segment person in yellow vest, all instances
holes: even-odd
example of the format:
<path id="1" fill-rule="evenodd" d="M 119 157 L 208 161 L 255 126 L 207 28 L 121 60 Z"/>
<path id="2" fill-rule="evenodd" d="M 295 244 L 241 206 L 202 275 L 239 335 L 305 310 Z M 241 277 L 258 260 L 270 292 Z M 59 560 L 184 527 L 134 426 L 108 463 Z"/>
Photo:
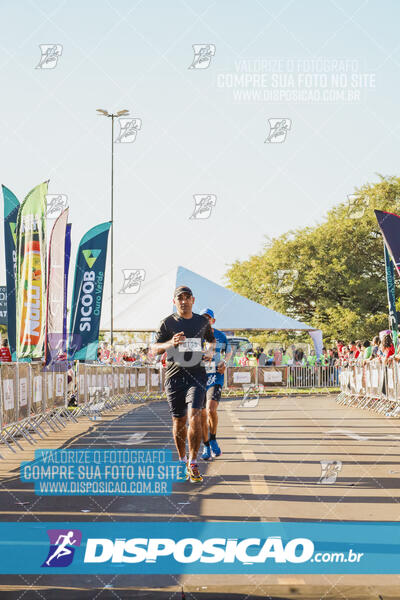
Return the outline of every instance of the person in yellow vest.
<path id="1" fill-rule="evenodd" d="M 327 350 L 325 347 L 322 349 L 322 353 L 320 357 L 319 356 L 319 361 L 321 366 L 329 366 L 330 362 L 330 358 L 328 354 Z"/>
<path id="2" fill-rule="evenodd" d="M 282 357 L 281 362 L 282 366 L 286 366 L 290 365 L 291 360 L 289 355 L 286 350 L 287 349 L 282 349 Z"/>
<path id="3" fill-rule="evenodd" d="M 317 357 L 314 350 L 312 350 L 311 349 L 310 354 L 307 358 L 307 365 L 311 367 L 313 367 L 316 365 Z"/>
<path id="4" fill-rule="evenodd" d="M 241 352 L 237 351 L 233 359 L 233 366 L 236 367 L 240 366 L 240 359 L 242 358 L 243 354 L 243 352 Z"/>

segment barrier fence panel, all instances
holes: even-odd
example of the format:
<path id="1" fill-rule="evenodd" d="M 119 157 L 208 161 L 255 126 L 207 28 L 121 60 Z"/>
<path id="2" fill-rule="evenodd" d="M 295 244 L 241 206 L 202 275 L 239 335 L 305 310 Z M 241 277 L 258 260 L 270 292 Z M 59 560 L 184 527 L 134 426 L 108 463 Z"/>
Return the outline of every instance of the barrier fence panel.
<path id="1" fill-rule="evenodd" d="M 29 405 L 29 418 L 32 429 L 43 439 L 43 435 L 47 435 L 46 431 L 43 429 L 42 424 L 44 420 L 45 406 L 45 374 L 40 363 L 33 363 L 29 365 L 30 375 L 30 385 L 29 396 L 30 400 Z"/>
<path id="2" fill-rule="evenodd" d="M 125 389 L 128 394 L 130 389 L 129 374 L 129 366 L 128 366 L 124 368 L 125 374 Z"/>
<path id="3" fill-rule="evenodd" d="M 77 364 L 77 398 L 78 406 L 84 405 L 87 401 L 88 394 L 88 390 L 86 372 L 86 367 L 85 363 L 79 362 Z"/>
<path id="4" fill-rule="evenodd" d="M 17 406 L 18 405 L 17 417 L 18 421 L 21 421 L 28 418 L 29 414 L 30 394 L 28 391 L 28 389 L 30 393 L 30 365 L 27 363 L 16 363 L 17 371 L 17 386 L 18 390 L 17 394 L 18 400 Z"/>
<path id="5" fill-rule="evenodd" d="M 15 452 L 15 447 L 22 448 L 18 440 L 22 437 L 30 443 L 36 443 L 33 434 L 43 437 L 49 433 L 44 429 L 45 424 L 53 431 L 59 430 L 66 426 L 68 420 L 76 420 L 81 415 L 86 415 L 92 418 L 103 410 L 113 409 L 121 404 L 134 401 L 136 397 L 145 398 L 152 394 L 159 396 L 162 386 L 162 373 L 158 368 L 136 367 L 129 365 L 108 365 L 76 363 L 73 369 L 67 370 L 67 363 L 57 363 L 47 367 L 35 361 L 31 363 L 1 363 L 0 368 L 0 440 Z"/>
<path id="6" fill-rule="evenodd" d="M 160 394 L 161 390 L 161 384 L 160 369 L 157 367 L 149 367 L 148 371 L 148 375 L 149 391 L 158 394 Z"/>
<path id="7" fill-rule="evenodd" d="M 133 392 L 137 391 L 137 376 L 136 371 L 134 367 L 131 368 L 129 375 L 130 386 L 130 391 Z"/>
<path id="8" fill-rule="evenodd" d="M 137 370 L 137 382 L 136 380 L 137 391 L 140 397 L 145 398 L 148 396 L 148 369 L 145 367 L 138 367 Z"/>
<path id="9" fill-rule="evenodd" d="M 67 378 L 67 374 L 65 369 L 60 368 L 60 370 L 55 370 L 54 375 L 55 384 L 54 389 L 55 390 L 54 397 L 54 407 L 60 407 L 65 408 L 66 406 Z"/>
<path id="10" fill-rule="evenodd" d="M 46 394 L 46 410 L 52 410 L 55 405 L 55 387 L 54 383 L 55 379 L 53 370 L 48 370 L 45 372 Z"/>
<path id="11" fill-rule="evenodd" d="M 380 413 L 385 413 L 386 416 L 398 416 L 400 412 L 400 402 L 398 397 L 399 365 L 398 361 L 392 361 L 387 364 L 375 360 L 368 362 L 355 362 L 352 364 L 347 364 L 342 367 L 340 379 L 340 387 L 341 391 L 337 399 L 338 402 L 350 406 L 356 406 L 360 408 L 365 408 Z"/>
<path id="12" fill-rule="evenodd" d="M 285 366 L 281 367 L 257 367 L 257 376 L 256 380 L 259 387 L 261 386 L 268 387 L 278 387 L 287 386 L 288 382 L 288 367 Z"/>
<path id="13" fill-rule="evenodd" d="M 257 380 L 256 375 L 257 367 L 227 367 L 225 374 L 226 378 L 227 384 L 228 389 L 235 390 L 245 390 L 244 386 L 248 387 L 250 385 L 257 386 Z"/>
<path id="14" fill-rule="evenodd" d="M 31 395 L 30 414 L 33 415 L 41 414 L 45 408 L 45 373 L 44 373 L 41 365 L 36 363 L 31 363 Z"/>
<path id="15" fill-rule="evenodd" d="M 399 383 L 400 381 L 400 363 L 396 361 L 393 363 L 394 367 L 393 371 L 394 381 L 394 401 L 395 403 L 392 409 L 392 414 L 389 416 L 397 416 L 400 412 L 400 401 L 397 399 L 399 398 L 398 394 L 400 391 Z"/>
<path id="16" fill-rule="evenodd" d="M 106 366 L 105 368 L 107 376 L 107 384 L 109 391 L 109 393 L 112 397 L 114 394 L 113 376 L 112 371 L 112 366 Z"/>
<path id="17" fill-rule="evenodd" d="M 339 382 L 340 368 L 335 366 L 322 366 L 318 365 L 314 366 L 309 366 L 293 365 L 288 367 L 288 376 L 287 374 L 288 387 L 293 388 L 320 388 L 339 387 Z"/>
<path id="18" fill-rule="evenodd" d="M 16 364 L 3 364 L 1 369 L 2 373 L 2 423 L 4 427 L 17 421 L 17 377 Z"/>
<path id="19" fill-rule="evenodd" d="M 17 368 L 15 363 L 13 364 L 2 364 L 1 372 L 2 394 L 2 439 L 11 450 L 15 451 L 10 442 L 12 442 L 21 449 L 23 449 L 17 439 L 18 432 L 17 421 L 18 408 L 17 405 L 18 400 L 17 391 Z"/>
<path id="20" fill-rule="evenodd" d="M 118 367 L 119 385 L 119 389 L 121 393 L 125 393 L 125 371 L 124 367 L 120 366 L 122 367 Z"/>

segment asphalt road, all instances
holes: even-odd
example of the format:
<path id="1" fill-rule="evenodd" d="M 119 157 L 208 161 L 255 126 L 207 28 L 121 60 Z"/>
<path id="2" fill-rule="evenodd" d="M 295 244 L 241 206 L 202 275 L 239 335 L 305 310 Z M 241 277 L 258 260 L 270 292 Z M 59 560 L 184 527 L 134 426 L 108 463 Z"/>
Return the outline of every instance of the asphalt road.
<path id="1" fill-rule="evenodd" d="M 0 461 L 0 521 L 173 521 L 177 522 L 232 521 L 397 521 L 399 517 L 400 481 L 400 431 L 398 422 L 362 410 L 337 406 L 334 396 L 310 396 L 263 398 L 252 408 L 240 407 L 241 400 L 223 399 L 220 405 L 218 439 L 223 452 L 220 458 L 201 465 L 205 478 L 203 484 L 174 483 L 172 496 L 88 497 L 57 497 L 35 496 L 32 484 L 19 481 L 19 462 L 33 458 L 34 448 L 24 443 L 24 451 L 14 455 L 7 450 L 0 450 L 5 460 Z M 0 598 L 23 599 L 149 598 L 182 599 L 182 588 L 188 600 L 275 598 L 386 600 L 400 598 L 400 577 L 379 575 L 361 576 L 289 575 L 237 576 L 209 575 L 159 576 L 115 575 L 46 576 L 20 575 L 0 576 Z M 94 422 L 84 418 L 39 442 L 36 447 L 95 448 L 173 448 L 169 411 L 166 401 L 150 401 L 142 405 L 121 408 Z M 331 483 L 325 482 L 322 461 L 337 461 L 337 479 Z"/>

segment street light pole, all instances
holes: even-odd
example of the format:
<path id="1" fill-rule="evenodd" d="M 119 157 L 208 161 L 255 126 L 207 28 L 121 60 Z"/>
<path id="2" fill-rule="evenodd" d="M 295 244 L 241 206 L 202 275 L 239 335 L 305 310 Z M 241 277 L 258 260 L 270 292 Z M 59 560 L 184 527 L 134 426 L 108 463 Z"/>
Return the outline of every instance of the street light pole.
<path id="1" fill-rule="evenodd" d="M 129 114 L 129 111 L 125 109 L 117 112 L 118 113 L 110 113 L 106 110 L 101 109 L 97 109 L 98 112 L 107 117 L 110 117 L 112 125 L 111 130 L 111 216 L 111 288 L 111 303 L 110 326 L 110 344 L 113 345 L 114 338 L 113 333 L 113 326 L 114 302 L 113 298 L 114 294 L 114 242 L 113 238 L 114 226 L 114 153 L 114 118 Z"/>
<path id="2" fill-rule="evenodd" d="M 114 285 L 114 243 L 113 239 L 114 227 L 114 206 L 113 202 L 114 180 L 114 120 L 115 116 L 113 113 L 111 116 L 112 125 L 111 130 L 111 304 L 110 327 L 110 345 L 113 346 L 113 307 Z"/>

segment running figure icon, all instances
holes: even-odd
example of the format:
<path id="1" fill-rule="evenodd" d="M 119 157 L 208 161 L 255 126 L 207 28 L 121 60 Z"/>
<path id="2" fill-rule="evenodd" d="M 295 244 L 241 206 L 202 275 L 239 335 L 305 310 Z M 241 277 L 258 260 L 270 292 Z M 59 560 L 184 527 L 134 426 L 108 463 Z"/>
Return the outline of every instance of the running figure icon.
<path id="1" fill-rule="evenodd" d="M 73 531 L 69 531 L 68 534 L 59 536 L 56 542 L 57 548 L 52 555 L 46 562 L 47 565 L 50 566 L 50 562 L 55 558 L 60 558 L 66 555 L 72 554 L 71 549 L 66 546 L 75 544 L 78 540 L 72 539 L 74 534 Z M 60 542 L 61 538 L 64 541 Z"/>

